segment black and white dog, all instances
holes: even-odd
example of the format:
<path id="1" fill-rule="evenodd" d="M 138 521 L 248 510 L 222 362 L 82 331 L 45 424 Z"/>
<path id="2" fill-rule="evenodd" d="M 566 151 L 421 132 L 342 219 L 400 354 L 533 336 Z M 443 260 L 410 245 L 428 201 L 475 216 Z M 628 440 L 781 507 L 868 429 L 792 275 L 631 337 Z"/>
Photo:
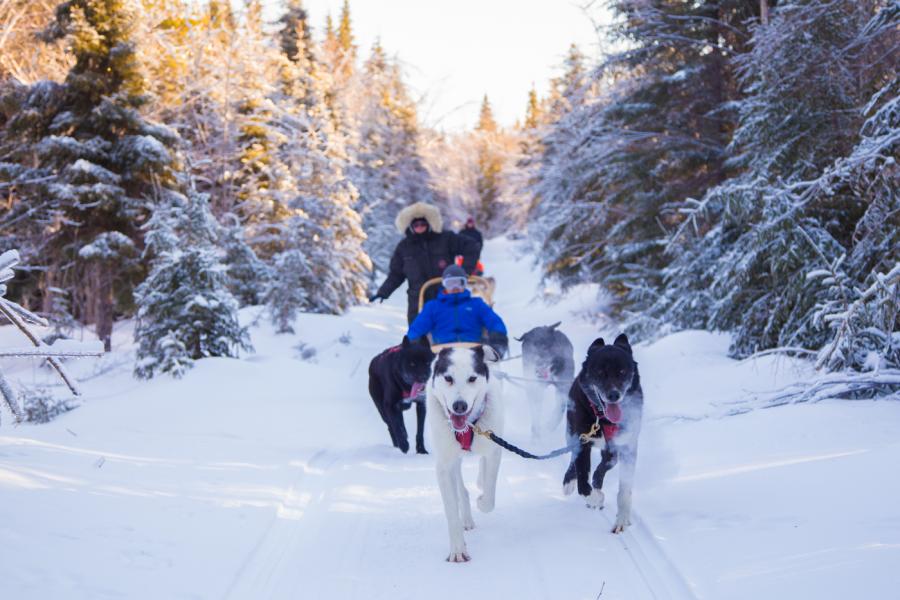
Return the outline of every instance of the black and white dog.
<path id="1" fill-rule="evenodd" d="M 620 461 L 619 487 L 617 499 L 618 507 L 613 533 L 621 533 L 630 523 L 633 482 L 642 412 L 643 398 L 637 364 L 633 358 L 631 347 L 626 336 L 621 333 L 611 346 L 605 344 L 602 338 L 595 340 L 590 347 L 580 372 L 571 387 L 567 430 L 571 444 L 579 435 L 589 433 L 595 423 L 599 425 L 606 443 L 601 453 L 601 461 L 594 472 L 590 484 L 588 478 L 591 465 L 591 449 L 593 442 L 584 443 L 573 453 L 571 462 L 563 478 L 564 493 L 569 494 L 577 487 L 579 493 L 587 498 L 587 507 L 602 508 L 604 500 L 602 489 L 605 474 Z"/>
<path id="2" fill-rule="evenodd" d="M 537 380 L 526 383 L 525 389 L 531 416 L 531 431 L 533 437 L 538 437 L 545 425 L 547 430 L 555 429 L 565 412 L 567 406 L 568 392 L 574 378 L 574 349 L 572 343 L 565 334 L 557 329 L 562 322 L 558 322 L 552 325 L 533 328 L 515 340 L 522 342 L 523 375 L 525 379 Z M 556 397 L 556 405 L 552 409 L 549 418 L 545 424 L 542 419 L 543 396 L 547 385 L 553 385 Z"/>
<path id="3" fill-rule="evenodd" d="M 436 472 L 447 521 L 450 541 L 450 552 L 446 560 L 453 562 L 465 562 L 470 560 L 465 544 L 464 531 L 474 528 L 469 496 L 462 477 L 461 466 L 462 458 L 468 454 L 480 455 L 478 486 L 482 492 L 475 503 L 482 512 L 489 512 L 494 509 L 496 485 L 501 458 L 501 448 L 487 438 L 474 435 L 473 424 L 502 436 L 503 426 L 502 388 L 499 378 L 491 375 L 489 364 L 499 358 L 489 347 L 478 346 L 474 348 L 448 348 L 440 351 L 434 364 L 432 377 L 427 389 L 428 419 L 432 435 L 433 451 L 436 457 Z"/>
<path id="4" fill-rule="evenodd" d="M 424 400 L 425 387 L 429 377 L 434 356 L 427 342 L 413 343 L 405 336 L 401 345 L 389 348 L 372 359 L 369 366 L 369 392 L 381 417 L 387 425 L 393 445 L 405 453 L 409 450 L 408 436 L 403 418 L 403 411 L 407 409 L 415 402 L 417 417 L 416 451 L 421 454 L 427 453 L 424 444 L 424 424 L 426 412 Z"/>

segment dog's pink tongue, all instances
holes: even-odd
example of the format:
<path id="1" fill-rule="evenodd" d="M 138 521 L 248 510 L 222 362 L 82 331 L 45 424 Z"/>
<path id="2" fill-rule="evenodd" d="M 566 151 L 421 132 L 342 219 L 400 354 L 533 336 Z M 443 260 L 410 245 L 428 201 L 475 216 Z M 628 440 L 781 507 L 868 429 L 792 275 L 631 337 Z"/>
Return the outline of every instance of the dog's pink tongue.
<path id="1" fill-rule="evenodd" d="M 425 388 L 425 384 L 423 383 L 416 382 L 412 384 L 410 392 L 410 398 L 415 399 L 419 397 L 424 392 Z"/>
<path id="2" fill-rule="evenodd" d="M 613 423 L 617 423 L 621 422 L 622 418 L 622 411 L 621 407 L 617 404 L 605 404 L 604 407 L 604 415 L 606 419 Z"/>
<path id="3" fill-rule="evenodd" d="M 467 415 L 456 415 L 454 414 L 450 416 L 451 423 L 454 429 L 458 431 L 464 431 L 467 427 Z"/>

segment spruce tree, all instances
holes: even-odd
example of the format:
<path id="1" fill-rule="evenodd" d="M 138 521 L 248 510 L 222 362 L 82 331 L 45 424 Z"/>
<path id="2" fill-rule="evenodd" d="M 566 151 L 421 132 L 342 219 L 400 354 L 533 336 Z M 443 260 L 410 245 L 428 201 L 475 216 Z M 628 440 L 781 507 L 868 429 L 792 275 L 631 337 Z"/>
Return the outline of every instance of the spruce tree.
<path id="1" fill-rule="evenodd" d="M 499 205 L 501 190 L 501 179 L 504 162 L 498 139 L 499 132 L 488 97 L 484 95 L 475 132 L 477 143 L 477 165 L 476 188 L 479 200 L 478 211 L 478 218 L 484 228 L 491 228 L 501 211 Z"/>
<path id="2" fill-rule="evenodd" d="M 614 19 L 609 31 L 621 48 L 589 72 L 579 66 L 578 52 L 570 51 L 564 77 L 555 84 L 555 123 L 542 140 L 542 167 L 536 171 L 533 192 L 539 199 L 540 242 L 546 250 L 546 270 L 568 284 L 590 279 L 604 281 L 619 309 L 641 309 L 654 301 L 663 283 L 665 237 L 682 219 L 673 207 L 688 197 L 698 198 L 727 175 L 724 160 L 728 137 L 727 106 L 736 93 L 732 66 L 726 58 L 745 42 L 742 30 L 755 6 L 738 0 L 705 0 L 699 3 L 669 0 L 643 4 L 625 0 L 610 2 Z"/>
<path id="3" fill-rule="evenodd" d="M 165 198 L 177 187 L 174 148 L 178 138 L 172 130 L 146 121 L 138 111 L 147 103 L 146 84 L 134 47 L 134 15 L 127 0 L 70 0 L 59 5 L 56 17 L 44 33 L 45 40 L 66 40 L 75 61 L 63 85 L 41 82 L 19 95 L 21 101 L 4 129 L 0 151 L 0 180 L 11 185 L 17 199 L 15 210 L 34 214 L 43 220 L 47 237 L 38 256 L 27 256 L 29 263 L 46 265 L 48 273 L 55 273 L 54 281 L 44 280 L 41 287 L 47 300 L 49 286 L 70 290 L 77 318 L 96 325 L 98 335 L 109 349 L 114 315 L 129 310 L 131 285 L 140 274 L 132 262 L 141 245 L 140 226 L 151 210 L 151 197 Z"/>
<path id="4" fill-rule="evenodd" d="M 199 359 L 209 357 L 236 357 L 239 350 L 252 351 L 246 328 L 240 326 L 238 318 L 238 303 L 229 290 L 226 266 L 222 264 L 217 243 L 219 226 L 210 212 L 208 197 L 198 193 L 192 187 L 187 196 L 171 196 L 168 201 L 159 205 L 146 225 L 146 247 L 144 257 L 150 261 L 150 275 L 135 289 L 138 311 L 134 336 L 138 347 L 135 375 L 140 378 L 150 378 L 164 371 L 178 378 Z"/>
<path id="5" fill-rule="evenodd" d="M 359 124 L 351 151 L 355 159 L 349 170 L 350 178 L 360 194 L 356 209 L 362 216 L 367 240 L 364 247 L 378 269 L 385 273 L 392 253 L 400 237 L 393 225 L 398 210 L 417 201 L 433 203 L 437 200 L 429 174 L 424 166 L 419 147 L 420 134 L 415 105 L 400 75 L 399 68 L 388 60 L 381 46 L 376 43 L 365 66 L 365 71 L 360 83 L 361 89 L 366 90 L 358 115 Z"/>
<path id="6" fill-rule="evenodd" d="M 282 17 L 280 91 L 273 99 L 282 109 L 278 125 L 284 140 L 275 156 L 290 175 L 290 184 L 281 190 L 281 200 L 288 212 L 287 218 L 269 226 L 278 244 L 273 259 L 272 273 L 264 297 L 279 331 L 289 333 L 295 314 L 300 310 L 336 313 L 365 298 L 366 278 L 372 265 L 361 246 L 365 238 L 360 225 L 360 216 L 352 209 L 357 197 L 355 188 L 344 173 L 347 157 L 339 134 L 335 131 L 326 100 L 326 82 L 308 37 L 304 35 L 306 14 L 295 8 Z"/>

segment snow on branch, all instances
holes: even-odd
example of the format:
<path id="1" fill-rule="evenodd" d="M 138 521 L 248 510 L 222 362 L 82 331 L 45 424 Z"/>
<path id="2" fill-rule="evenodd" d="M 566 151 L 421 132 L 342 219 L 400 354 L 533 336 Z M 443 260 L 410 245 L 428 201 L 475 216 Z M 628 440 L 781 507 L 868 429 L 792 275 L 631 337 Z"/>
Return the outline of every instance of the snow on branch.
<path id="1" fill-rule="evenodd" d="M 6 292 L 6 282 L 14 277 L 14 270 L 20 259 L 17 249 L 0 254 L 0 313 L 25 335 L 32 344 L 31 348 L 18 348 L 0 349 L 0 358 L 9 357 L 39 357 L 46 358 L 49 364 L 55 369 L 74 395 L 81 395 L 74 381 L 60 362 L 59 357 L 75 357 L 98 356 L 103 355 L 103 349 L 97 344 L 62 341 L 48 347 L 29 327 L 29 323 L 46 326 L 48 322 L 16 303 L 2 297 Z M 0 373 L 0 396 L 17 421 L 21 421 L 23 417 L 18 405 L 16 394 L 7 379 Z"/>

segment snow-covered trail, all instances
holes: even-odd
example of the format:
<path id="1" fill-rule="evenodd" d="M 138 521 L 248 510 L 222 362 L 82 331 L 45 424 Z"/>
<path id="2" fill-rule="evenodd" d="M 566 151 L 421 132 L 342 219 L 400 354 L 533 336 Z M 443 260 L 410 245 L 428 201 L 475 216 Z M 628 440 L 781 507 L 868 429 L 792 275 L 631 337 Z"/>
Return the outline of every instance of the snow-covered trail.
<path id="1" fill-rule="evenodd" d="M 479 598 L 654 599 L 793 597 L 842 598 L 862 579 L 885 591 L 900 582 L 893 565 L 900 556 L 900 525 L 896 505 L 900 483 L 879 476 L 900 457 L 895 434 L 900 406 L 874 403 L 833 403 L 754 412 L 730 419 L 709 418 L 729 402 L 745 398 L 749 389 L 770 389 L 799 375 L 792 363 L 769 358 L 741 365 L 724 357 L 725 337 L 689 331 L 637 349 L 648 400 L 647 422 L 642 435 L 633 527 L 619 537 L 609 533 L 615 500 L 602 511 L 587 510 L 579 498 L 562 496 L 560 481 L 568 458 L 539 462 L 504 456 L 494 513 L 475 513 L 476 529 L 466 535 L 473 561 L 460 565 L 443 562 L 449 544 L 431 456 L 404 455 L 394 449 L 365 389 L 368 358 L 399 340 L 406 328 L 402 292 L 384 304 L 356 308 L 344 316 L 302 315 L 292 336 L 275 336 L 263 319 L 251 330 L 257 353 L 240 360 L 204 359 L 183 380 L 134 381 L 130 375 L 128 330 L 117 331 L 118 347 L 101 365 L 72 365 L 84 377 L 99 367 L 109 370 L 84 382 L 87 404 L 45 426 L 0 427 L 0 573 L 4 598 Z M 580 356 L 599 331 L 581 315 L 596 308 L 596 289 L 582 287 L 552 306 L 533 300 L 538 284 L 528 257 L 519 257 L 515 243 L 499 239 L 488 243 L 484 262 L 498 279 L 496 306 L 513 334 L 561 319 Z M 535 443 L 528 438 L 527 407 L 517 387 L 506 385 L 507 437 L 530 449 L 546 450 L 562 444 L 561 428 Z M 878 485 L 879 495 L 854 496 L 856 511 L 846 511 L 844 496 L 832 493 L 838 473 L 842 484 L 854 490 Z M 835 433 L 834 423 L 846 418 L 852 409 L 855 426 Z M 18 363 L 16 374 L 26 380 L 44 375 Z M 470 488 L 474 487 L 476 460 L 463 467 Z M 831 527 L 836 515 L 843 515 L 844 527 Z M 518 360 L 504 368 L 519 375 Z M 413 413 L 407 412 L 407 427 L 414 432 Z M 13 333 L 2 327 L 3 344 Z"/>

